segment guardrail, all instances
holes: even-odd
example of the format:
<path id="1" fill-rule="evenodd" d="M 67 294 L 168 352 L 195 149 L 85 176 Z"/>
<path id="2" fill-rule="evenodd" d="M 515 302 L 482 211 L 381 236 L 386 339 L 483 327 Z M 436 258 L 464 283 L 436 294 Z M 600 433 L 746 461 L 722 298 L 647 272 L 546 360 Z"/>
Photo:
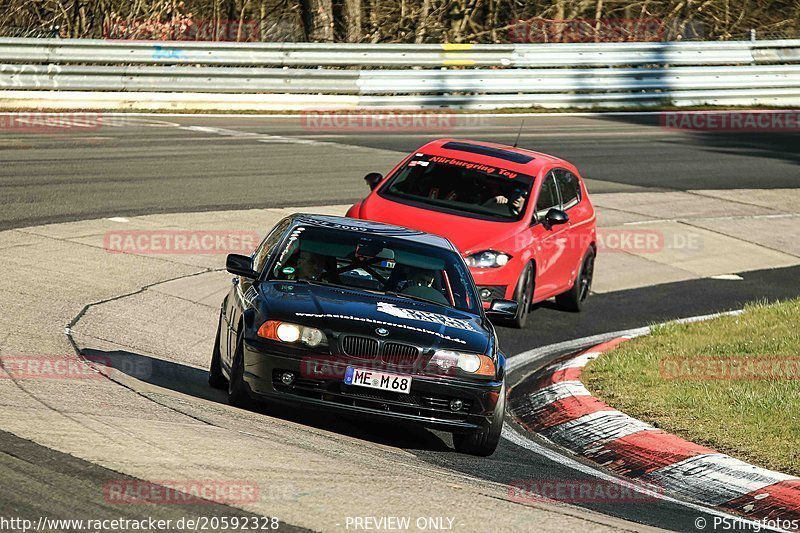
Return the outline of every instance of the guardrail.
<path id="1" fill-rule="evenodd" d="M 171 94 L 174 102 L 198 100 L 185 95 L 201 93 L 204 103 L 217 98 L 223 110 L 233 94 L 247 94 L 246 101 L 257 109 L 309 108 L 309 99 L 301 95 L 325 95 L 318 105 L 336 107 L 371 106 L 390 107 L 460 107 L 467 108 L 596 106 L 613 107 L 652 105 L 800 105 L 800 40 L 741 42 L 688 42 L 490 45 L 319 44 L 311 43 L 236 43 L 121 41 L 62 39 L 0 38 L 0 105 L 25 101 L 25 93 L 45 107 L 60 98 L 51 91 L 86 92 L 87 98 L 113 106 L 114 94 L 133 108 L 136 95 Z"/>

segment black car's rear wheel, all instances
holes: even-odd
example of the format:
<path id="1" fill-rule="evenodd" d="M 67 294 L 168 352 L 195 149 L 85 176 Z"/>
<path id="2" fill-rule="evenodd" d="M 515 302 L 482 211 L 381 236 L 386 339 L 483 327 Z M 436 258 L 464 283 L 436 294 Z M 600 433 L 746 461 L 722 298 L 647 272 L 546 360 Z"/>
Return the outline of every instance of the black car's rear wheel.
<path id="1" fill-rule="evenodd" d="M 231 369 L 230 379 L 228 385 L 228 401 L 230 405 L 237 407 L 248 407 L 250 404 L 250 398 L 247 392 L 244 380 L 244 368 L 243 339 L 239 337 L 236 348 Z"/>
<path id="2" fill-rule="evenodd" d="M 210 386 L 217 389 L 224 390 L 228 387 L 228 381 L 223 374 L 221 366 L 221 354 L 219 346 L 220 345 L 221 329 L 221 316 L 220 318 L 214 343 L 208 377 L 208 381 Z"/>
<path id="3" fill-rule="evenodd" d="M 499 444 L 504 420 L 505 408 L 505 384 L 503 384 L 499 396 L 492 418 L 491 426 L 483 431 L 478 433 L 460 434 L 453 434 L 453 439 L 454 447 L 458 452 L 468 454 L 480 456 L 489 456 L 493 454 Z"/>
<path id="4" fill-rule="evenodd" d="M 586 301 L 589 296 L 593 279 L 595 256 L 594 250 L 590 247 L 584 256 L 581 266 L 571 289 L 561 294 L 556 296 L 556 305 L 563 310 L 576 312 L 581 311 L 584 306 Z"/>

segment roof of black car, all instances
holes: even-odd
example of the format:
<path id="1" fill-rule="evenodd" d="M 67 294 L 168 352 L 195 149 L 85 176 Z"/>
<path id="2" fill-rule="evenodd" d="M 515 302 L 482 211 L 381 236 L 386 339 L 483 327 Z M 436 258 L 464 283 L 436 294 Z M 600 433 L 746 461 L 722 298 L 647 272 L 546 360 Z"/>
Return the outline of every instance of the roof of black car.
<path id="1" fill-rule="evenodd" d="M 375 235 L 395 238 L 401 240 L 424 244 L 457 252 L 457 248 L 447 239 L 437 235 L 403 227 L 384 223 L 352 218 L 335 216 L 303 213 L 293 214 L 293 225 L 317 226 L 356 232 L 363 234 Z"/>

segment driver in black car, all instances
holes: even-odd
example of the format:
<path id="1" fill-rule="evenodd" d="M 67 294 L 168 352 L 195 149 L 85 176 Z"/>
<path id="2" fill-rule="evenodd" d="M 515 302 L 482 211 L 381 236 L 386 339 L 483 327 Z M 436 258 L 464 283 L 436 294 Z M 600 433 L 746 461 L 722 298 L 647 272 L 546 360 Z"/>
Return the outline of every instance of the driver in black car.
<path id="1" fill-rule="evenodd" d="M 303 281 L 318 281 L 322 280 L 326 264 L 326 260 L 324 256 L 313 252 L 304 251 L 300 251 L 296 266 L 295 279 Z"/>
<path id="2" fill-rule="evenodd" d="M 337 283 L 336 276 L 331 274 L 331 270 L 329 267 L 329 258 L 323 255 L 313 252 L 303 250 L 298 253 L 297 261 L 294 268 L 290 268 L 283 270 L 287 280 L 292 281 L 307 281 L 316 282 L 323 281 Z"/>
<path id="3" fill-rule="evenodd" d="M 434 287 L 435 279 L 435 275 L 433 271 L 422 269 L 411 269 L 408 276 L 405 287 L 399 292 L 406 295 L 420 297 L 438 303 L 445 305 L 449 303 L 442 293 Z"/>

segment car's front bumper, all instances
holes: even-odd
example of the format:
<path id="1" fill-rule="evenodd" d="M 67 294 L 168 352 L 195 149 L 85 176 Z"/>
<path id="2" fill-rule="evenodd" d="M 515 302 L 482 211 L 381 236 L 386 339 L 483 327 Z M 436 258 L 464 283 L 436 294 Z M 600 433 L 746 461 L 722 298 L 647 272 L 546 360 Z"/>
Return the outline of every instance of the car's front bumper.
<path id="1" fill-rule="evenodd" d="M 522 265 L 513 260 L 507 264 L 501 267 L 493 268 L 478 268 L 470 267 L 470 272 L 472 275 L 484 306 L 487 307 L 489 302 L 493 299 L 514 299 L 517 284 L 522 270 Z"/>
<path id="2" fill-rule="evenodd" d="M 325 363 L 319 367 L 323 371 L 315 375 L 316 361 L 331 357 L 309 354 L 305 356 L 294 353 L 278 353 L 259 344 L 244 342 L 244 380 L 252 397 L 257 400 L 342 412 L 359 416 L 412 423 L 430 428 L 453 432 L 476 432 L 489 428 L 502 385 L 501 381 L 472 382 L 456 379 L 413 374 L 410 394 L 404 394 L 348 385 L 343 382 L 343 370 L 348 365 L 367 369 L 368 363 L 356 361 L 337 361 L 335 368 Z M 286 385 L 281 380 L 281 373 L 290 372 L 294 375 L 293 383 Z M 462 409 L 452 410 L 449 402 L 455 399 L 462 400 Z M 385 369 L 386 373 L 405 374 L 400 370 Z"/>

